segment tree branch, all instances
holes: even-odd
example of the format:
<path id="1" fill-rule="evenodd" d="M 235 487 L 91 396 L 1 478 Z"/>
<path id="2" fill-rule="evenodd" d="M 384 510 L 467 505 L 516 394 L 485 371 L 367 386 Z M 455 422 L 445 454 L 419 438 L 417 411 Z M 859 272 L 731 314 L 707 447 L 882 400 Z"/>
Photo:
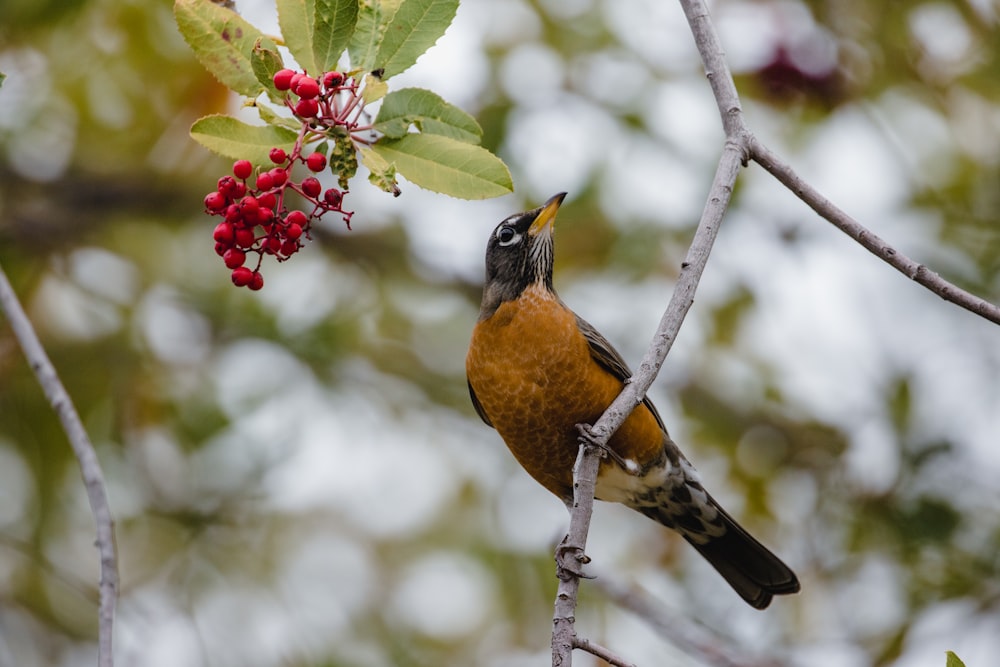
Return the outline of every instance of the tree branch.
<path id="1" fill-rule="evenodd" d="M 578 638 L 574 643 L 574 647 L 588 652 L 596 656 L 614 667 L 637 667 L 608 649 L 585 638 Z"/>
<path id="2" fill-rule="evenodd" d="M 15 335 L 50 404 L 58 416 L 79 464 L 96 526 L 96 544 L 100 557 L 100 583 L 98 662 L 99 667 L 113 667 L 113 627 L 119 580 L 118 575 L 113 522 L 103 474 L 93 446 L 74 406 L 15 294 L 6 275 L 0 266 L 0 311 L 6 314 Z"/>
<path id="3" fill-rule="evenodd" d="M 1000 325 L 1000 307 L 962 289 L 943 279 L 940 275 L 896 250 L 880 237 L 867 229 L 817 191 L 756 138 L 751 138 L 750 147 L 751 158 L 760 165 L 819 215 L 831 223 L 872 253 L 906 276 L 939 296 L 992 322 Z"/>

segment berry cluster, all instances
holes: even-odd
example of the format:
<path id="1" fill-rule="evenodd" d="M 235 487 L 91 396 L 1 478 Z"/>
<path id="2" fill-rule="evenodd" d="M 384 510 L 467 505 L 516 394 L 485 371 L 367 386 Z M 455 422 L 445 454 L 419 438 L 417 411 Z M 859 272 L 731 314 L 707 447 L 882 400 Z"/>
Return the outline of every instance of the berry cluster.
<path id="1" fill-rule="evenodd" d="M 277 147 L 271 149 L 269 157 L 274 167 L 255 169 L 249 160 L 237 160 L 233 166 L 233 174 L 219 178 L 216 190 L 206 195 L 204 202 L 206 213 L 224 218 L 214 229 L 215 250 L 230 270 L 233 284 L 259 290 L 264 286 L 260 268 L 264 255 L 272 255 L 279 261 L 286 261 L 301 248 L 303 238 L 308 238 L 312 223 L 331 211 L 339 213 L 349 228 L 353 213 L 342 209 L 343 196 L 346 192 L 346 179 L 340 173 L 342 191 L 334 187 L 324 189 L 316 175 L 328 168 L 328 158 L 323 152 L 315 151 L 305 154 L 304 148 L 321 140 L 335 139 L 337 129 L 353 141 L 369 143 L 351 133 L 370 129 L 361 125 L 360 120 L 364 105 L 357 82 L 336 71 L 327 72 L 318 80 L 300 72 L 284 69 L 275 73 L 273 80 L 276 89 L 286 93 L 284 103 L 302 126 L 291 153 Z M 288 210 L 288 190 L 296 191 L 305 201 L 307 213 L 297 209 Z M 297 182 L 293 179 L 292 172 L 297 163 L 304 165 L 312 174 Z M 249 254 L 257 254 L 256 262 L 247 263 Z"/>

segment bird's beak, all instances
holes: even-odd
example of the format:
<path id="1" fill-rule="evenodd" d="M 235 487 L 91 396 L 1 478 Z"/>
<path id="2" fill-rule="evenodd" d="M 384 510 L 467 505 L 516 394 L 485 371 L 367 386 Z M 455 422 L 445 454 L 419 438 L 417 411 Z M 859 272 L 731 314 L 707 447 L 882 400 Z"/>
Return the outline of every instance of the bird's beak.
<path id="1" fill-rule="evenodd" d="M 566 195 L 566 192 L 556 194 L 552 197 L 539 209 L 539 213 L 528 229 L 528 235 L 531 237 L 536 237 L 543 231 L 551 231 L 552 226 L 559 208 Z"/>

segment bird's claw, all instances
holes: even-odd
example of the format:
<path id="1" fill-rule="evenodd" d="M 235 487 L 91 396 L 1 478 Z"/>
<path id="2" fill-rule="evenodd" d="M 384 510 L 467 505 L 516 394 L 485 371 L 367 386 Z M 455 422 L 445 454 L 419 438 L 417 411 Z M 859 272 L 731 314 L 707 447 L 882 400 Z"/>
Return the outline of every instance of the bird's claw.
<path id="1" fill-rule="evenodd" d="M 579 547 L 567 544 L 568 537 L 567 535 L 557 547 L 555 552 L 556 570 L 557 577 L 563 581 L 567 581 L 572 578 L 587 579 L 592 579 L 596 577 L 583 573 L 582 566 L 587 564 L 592 560 Z"/>
<path id="2" fill-rule="evenodd" d="M 602 458 L 607 457 L 611 459 L 626 471 L 632 471 L 634 466 L 631 465 L 607 444 L 601 443 L 593 432 L 591 425 L 584 423 L 575 424 L 576 429 L 579 434 L 578 439 L 581 444 L 588 444 L 598 449 Z"/>

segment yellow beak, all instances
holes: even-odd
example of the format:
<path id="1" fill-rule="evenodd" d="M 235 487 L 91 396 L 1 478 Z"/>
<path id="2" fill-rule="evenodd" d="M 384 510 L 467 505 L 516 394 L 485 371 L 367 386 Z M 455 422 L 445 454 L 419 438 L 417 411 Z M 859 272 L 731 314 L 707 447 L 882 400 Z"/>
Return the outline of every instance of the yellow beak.
<path id="1" fill-rule="evenodd" d="M 563 192 L 555 195 L 548 200 L 541 208 L 537 216 L 528 230 L 529 237 L 535 237 L 543 231 L 550 231 L 558 210 L 567 193 Z"/>

